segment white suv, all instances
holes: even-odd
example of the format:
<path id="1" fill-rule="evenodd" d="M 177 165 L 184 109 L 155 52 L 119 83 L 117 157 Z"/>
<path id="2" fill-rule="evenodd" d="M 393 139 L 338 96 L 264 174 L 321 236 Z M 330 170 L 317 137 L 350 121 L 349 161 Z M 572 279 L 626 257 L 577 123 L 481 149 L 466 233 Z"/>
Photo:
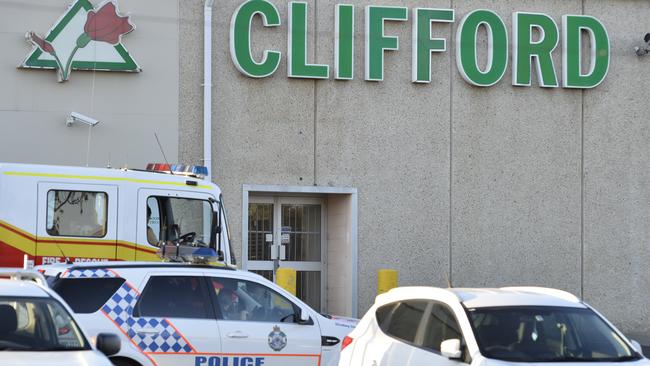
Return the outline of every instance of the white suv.
<path id="1" fill-rule="evenodd" d="M 543 363 L 591 363 L 599 365 L 606 363 L 646 366 L 650 364 L 642 355 L 638 343 L 627 340 L 617 329 L 594 310 L 571 294 L 558 290 L 530 287 L 491 289 L 444 289 L 425 287 L 405 287 L 392 290 L 377 297 L 376 302 L 361 320 L 358 326 L 342 343 L 340 366 L 365 366 L 416 365 L 459 366 L 466 364 L 474 366 L 507 366 Z"/>
<path id="2" fill-rule="evenodd" d="M 337 365 L 341 340 L 356 326 L 357 320 L 330 317 L 319 314 L 297 298 L 273 283 L 253 273 L 225 268 L 172 263 L 113 262 L 101 264 L 54 265 L 42 267 L 52 286 L 70 305 L 83 325 L 93 334 L 114 330 L 121 334 L 123 347 L 119 354 L 110 359 L 117 365 L 259 366 L 333 366 Z"/>
<path id="3" fill-rule="evenodd" d="M 45 281 L 40 274 L 12 269 L 0 269 L 0 292 L 0 365 L 24 366 L 31 365 L 90 365 L 107 366 L 111 365 L 107 357 L 97 349 L 108 355 L 118 353 L 120 346 L 119 338 L 113 334 L 99 334 L 96 340 L 97 350 L 91 345 L 73 318 L 67 305 L 53 292 L 47 288 Z M 32 279 L 41 283 L 36 283 Z"/>

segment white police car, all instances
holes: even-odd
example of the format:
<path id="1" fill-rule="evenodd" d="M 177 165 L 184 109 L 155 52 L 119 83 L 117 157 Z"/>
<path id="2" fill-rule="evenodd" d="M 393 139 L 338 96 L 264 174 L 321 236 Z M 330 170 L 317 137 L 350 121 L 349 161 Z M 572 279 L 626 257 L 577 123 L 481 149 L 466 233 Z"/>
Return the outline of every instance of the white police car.
<path id="1" fill-rule="evenodd" d="M 46 287 L 45 279 L 37 273 L 12 269 L 0 269 L 0 276 L 6 277 L 0 280 L 0 365 L 10 365 L 15 366 L 26 365 L 90 365 L 107 366 L 112 365 L 107 357 L 91 345 L 71 315 L 71 311 L 57 295 Z M 120 347 L 119 338 L 112 334 L 100 334 L 97 339 L 98 348 L 108 355 L 117 353 Z M 40 285 L 30 280 L 40 281 Z"/>
<path id="2" fill-rule="evenodd" d="M 625 338 L 616 328 L 590 307 L 571 294 L 558 290 L 530 287 L 491 289 L 443 289 L 424 287 L 406 287 L 392 290 L 377 297 L 376 302 L 362 319 L 356 329 L 347 336 L 342 343 L 340 366 L 434 365 L 441 366 L 521 366 L 545 363 L 556 363 L 582 365 L 650 366 L 650 362 L 642 356 L 639 344 Z"/>
<path id="3" fill-rule="evenodd" d="M 117 365 L 254 366 L 295 366 L 299 365 L 328 366 L 337 365 L 341 339 L 356 326 L 356 319 L 329 318 L 318 313 L 280 287 L 253 273 L 225 268 L 169 263 L 139 263 L 113 262 L 100 264 L 57 265 L 44 267 L 51 285 L 71 306 L 84 326 L 93 334 L 109 331 L 119 331 L 122 338 L 122 350 L 110 360 Z"/>

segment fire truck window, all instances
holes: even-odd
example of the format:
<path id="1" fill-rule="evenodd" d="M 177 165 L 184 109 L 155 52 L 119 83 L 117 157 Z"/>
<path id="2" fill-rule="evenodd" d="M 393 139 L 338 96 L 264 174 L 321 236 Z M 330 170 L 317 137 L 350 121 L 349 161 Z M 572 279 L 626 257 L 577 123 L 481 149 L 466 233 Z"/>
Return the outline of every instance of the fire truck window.
<path id="1" fill-rule="evenodd" d="M 98 238 L 106 236 L 107 231 L 107 219 L 108 197 L 106 193 L 100 192 L 68 191 L 66 190 L 50 190 L 47 196 L 47 218 L 46 225 L 47 233 L 51 236 L 84 237 L 94 237 Z"/>
<path id="2" fill-rule="evenodd" d="M 52 285 L 52 289 L 60 295 L 65 300 L 75 313 L 86 314 L 93 313 L 99 310 L 126 280 L 119 278 L 107 278 L 69 279 L 64 278 L 58 280 Z"/>
<path id="3" fill-rule="evenodd" d="M 158 317 L 207 319 L 213 317 L 211 309 L 212 309 L 203 278 L 196 276 L 152 276 L 145 288 L 139 301 L 135 307 L 135 316 L 140 317 Z"/>
<path id="4" fill-rule="evenodd" d="M 155 218 L 156 212 L 155 207 L 158 207 L 158 226 L 152 225 L 148 222 L 148 232 L 147 237 L 150 238 L 149 227 L 157 236 L 157 242 L 174 241 L 182 237 L 186 242 L 191 242 L 195 245 L 204 246 L 208 246 L 210 243 L 214 211 L 212 204 L 206 200 L 153 196 L 148 198 L 147 203 L 147 207 L 151 209 L 151 218 Z"/>
<path id="5" fill-rule="evenodd" d="M 161 220 L 160 209 L 158 201 L 155 197 L 149 197 L 147 201 L 147 239 L 150 245 L 158 245 L 161 239 Z"/>

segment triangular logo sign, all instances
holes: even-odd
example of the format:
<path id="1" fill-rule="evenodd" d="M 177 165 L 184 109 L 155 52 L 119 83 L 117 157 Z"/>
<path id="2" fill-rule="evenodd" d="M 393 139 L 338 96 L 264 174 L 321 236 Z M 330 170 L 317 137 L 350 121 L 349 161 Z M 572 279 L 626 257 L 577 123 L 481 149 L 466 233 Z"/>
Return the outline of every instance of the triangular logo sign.
<path id="1" fill-rule="evenodd" d="M 27 39 L 35 47 L 19 67 L 24 68 L 56 69 L 60 82 L 67 81 L 72 70 L 120 71 L 129 72 L 141 72 L 140 68 L 121 42 L 122 36 L 135 30 L 135 26 L 130 23 L 129 16 L 124 16 L 119 13 L 115 0 L 106 0 L 96 8 L 87 0 L 77 0 L 55 24 L 43 39 L 34 32 L 27 32 Z"/>

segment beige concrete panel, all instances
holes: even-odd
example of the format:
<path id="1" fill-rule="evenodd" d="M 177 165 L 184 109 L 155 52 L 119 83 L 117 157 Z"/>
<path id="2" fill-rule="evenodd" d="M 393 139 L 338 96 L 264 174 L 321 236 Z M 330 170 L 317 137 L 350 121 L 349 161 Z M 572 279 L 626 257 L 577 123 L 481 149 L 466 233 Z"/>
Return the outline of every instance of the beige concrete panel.
<path id="1" fill-rule="evenodd" d="M 450 53 L 432 55 L 432 84 L 415 85 L 411 81 L 412 8 L 419 6 L 449 8 L 449 1 L 350 1 L 355 7 L 355 79 L 351 81 L 318 81 L 317 86 L 316 176 L 318 185 L 358 187 L 359 191 L 359 264 L 359 311 L 362 315 L 372 303 L 376 294 L 376 272 L 383 268 L 398 269 L 400 285 L 444 285 L 449 266 L 449 116 L 450 110 L 449 87 Z M 366 5 L 409 6 L 409 22 L 386 22 L 385 34 L 398 36 L 400 50 L 385 53 L 385 74 L 383 82 L 364 82 L 364 9 Z M 318 1 L 318 44 L 317 61 L 334 64 L 334 18 L 336 1 Z M 432 26 L 434 36 L 450 39 L 451 25 Z"/>
<path id="2" fill-rule="evenodd" d="M 183 56 L 180 66 L 179 89 L 179 160 L 186 163 L 202 163 L 203 155 L 203 46 L 203 0 L 187 0 L 182 2 L 179 11 L 180 15 L 179 28 L 179 53 Z M 219 11 L 212 15 L 218 17 Z M 212 48 L 216 50 L 216 43 Z M 217 69 L 220 65 L 213 65 Z"/>
<path id="3" fill-rule="evenodd" d="M 646 0 L 616 2 L 587 0 L 585 4 L 585 11 L 601 20 L 608 29 L 612 53 L 609 75 L 600 87 L 585 92 L 585 256 L 585 300 L 601 311 L 625 332 L 637 338 L 642 334 L 646 336 L 637 340 L 650 345 L 650 305 L 647 300 L 650 286 L 650 272 L 647 265 L 650 261 L 650 175 L 648 165 L 650 154 L 650 126 L 648 122 L 647 91 L 646 75 L 650 69 L 650 58 L 638 58 L 632 48 L 643 43 L 643 36 L 649 31 L 650 8 Z"/>
<path id="4" fill-rule="evenodd" d="M 543 285 L 567 290 L 580 295 L 581 204 L 581 92 L 558 89 L 541 89 L 533 77 L 533 87 L 512 87 L 510 67 L 498 85 L 487 88 L 474 87 L 463 81 L 454 63 L 453 71 L 452 188 L 452 257 L 453 281 L 455 286 Z M 481 8 L 496 11 L 505 22 L 512 41 L 512 12 L 517 11 L 546 12 L 561 25 L 561 15 L 581 12 L 580 1 L 454 1 L 458 23 L 470 11 Z M 554 54 L 556 72 L 561 76 L 561 45 Z M 478 49 L 483 53 L 479 59 L 485 60 L 486 38 L 481 32 Z"/>
<path id="5" fill-rule="evenodd" d="M 65 127 L 65 113 L 12 111 L 0 111 L 0 118 L 3 132 L 0 138 L 0 157 L 5 161 L 20 163 L 35 163 L 61 165 L 85 166 L 88 147 L 88 126 Z M 101 120 L 113 122 L 102 122 L 94 128 L 90 136 L 89 166 L 106 167 L 109 161 L 113 167 L 121 167 L 125 165 L 135 168 L 144 168 L 147 162 L 163 160 L 160 151 L 148 127 L 141 123 L 143 116 L 137 115 L 125 115 L 105 113 L 99 113 L 94 116 Z M 161 142 L 170 142 L 165 147 L 167 156 L 175 157 L 177 149 L 176 138 L 177 115 L 170 114 L 156 116 L 156 122 L 160 128 L 159 135 Z"/>
<path id="6" fill-rule="evenodd" d="M 25 41 L 24 33 L 32 29 L 43 36 L 65 11 L 69 1 L 57 0 L 46 3 L 34 1 L 15 2 L 10 0 L 2 4 L 0 39 L 4 51 L 0 54 L 0 79 L 4 81 L 0 89 L 0 111 L 5 111 L 2 124 L 21 123 L 20 132 L 41 148 L 39 153 L 27 149 L 27 145 L 17 145 L 1 157 L 3 161 L 69 164 L 85 163 L 85 146 L 80 160 L 77 156 L 77 133 L 86 127 L 65 128 L 65 119 L 73 110 L 102 121 L 92 132 L 98 134 L 93 144 L 106 145 L 97 149 L 98 156 L 91 155 L 91 165 L 105 166 L 110 151 L 114 165 L 135 161 L 140 168 L 147 160 L 163 160 L 160 152 L 151 155 L 150 150 L 158 150 L 153 133 L 158 133 L 168 158 L 173 161 L 177 160 L 178 146 L 178 5 L 177 1 L 164 1 L 154 7 L 147 1 L 120 2 L 120 12 L 131 14 L 131 20 L 138 28 L 122 40 L 126 48 L 143 69 L 143 73 L 95 72 L 73 71 L 68 82 L 58 84 L 54 70 L 26 70 L 15 68 L 31 52 L 32 46 Z M 51 141 L 58 141 L 56 153 Z M 33 130 L 21 128 L 28 125 L 33 126 Z"/>
<path id="7" fill-rule="evenodd" d="M 352 253 L 352 238 L 351 234 L 352 212 L 352 199 L 351 195 L 329 195 L 327 198 L 327 245 L 328 257 L 327 266 L 327 313 L 343 316 L 352 316 L 353 312 L 351 299 L 354 295 L 352 291 L 353 285 L 350 280 L 352 277 L 352 267 L 351 263 Z"/>

